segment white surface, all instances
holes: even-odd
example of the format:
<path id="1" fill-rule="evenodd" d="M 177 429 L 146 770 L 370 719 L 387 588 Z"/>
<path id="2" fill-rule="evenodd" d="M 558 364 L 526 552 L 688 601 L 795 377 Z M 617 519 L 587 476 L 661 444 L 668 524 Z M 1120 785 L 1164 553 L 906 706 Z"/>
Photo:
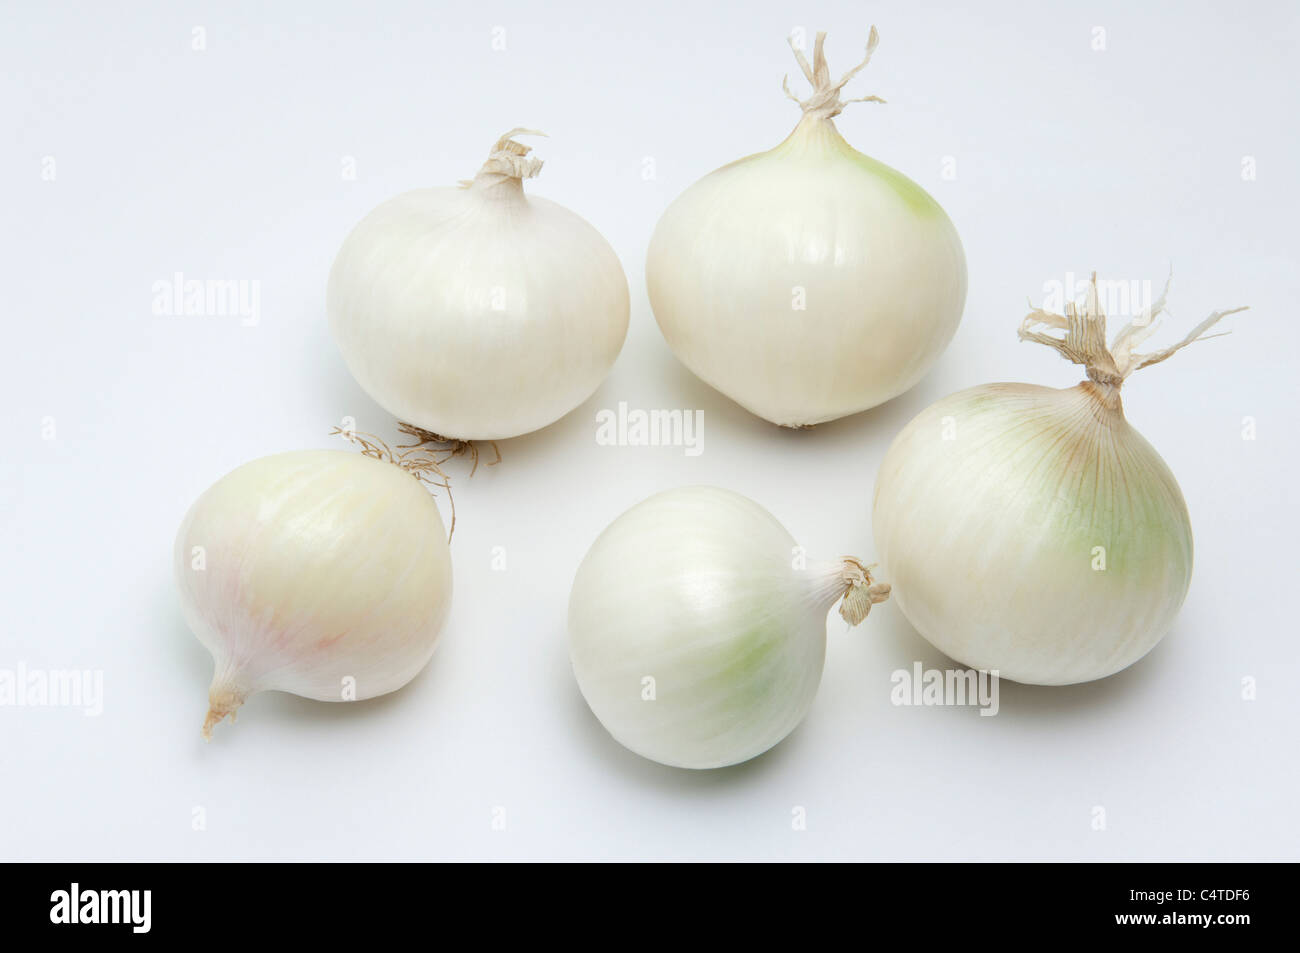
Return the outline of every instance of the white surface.
<path id="1" fill-rule="evenodd" d="M 0 708 L 0 856 L 9 859 L 699 858 L 1010 859 L 1299 859 L 1294 613 L 1298 323 L 1295 319 L 1296 7 L 1279 3 L 1094 3 L 1057 13 L 1038 3 L 742 4 L 291 4 L 32 5 L 10 12 L 0 38 L 6 142 L 0 153 L 0 237 L 6 274 L 0 665 L 103 670 L 105 710 L 96 719 L 70 709 Z M 1001 712 L 891 706 L 889 673 L 913 665 L 948 666 L 888 603 L 851 634 L 833 618 L 824 683 L 806 723 L 769 755 L 735 769 L 697 774 L 659 767 L 618 747 L 585 708 L 569 668 L 563 633 L 571 575 L 597 532 L 628 506 L 662 487 L 716 482 L 762 501 L 813 554 L 873 556 L 868 510 L 875 471 L 894 432 L 931 401 L 960 387 L 1001 379 L 1070 386 L 1079 373 L 1047 350 L 1015 341 L 1025 302 L 1068 271 L 1158 282 L 1176 267 L 1165 345 L 1214 308 L 1251 304 L 1225 338 L 1198 345 L 1126 385 L 1127 413 L 1178 474 L 1196 528 L 1197 570 L 1175 630 L 1140 664 L 1106 681 L 1061 690 L 1002 685 Z M 593 399 L 551 429 L 503 444 L 504 464 L 458 481 L 454 608 L 434 663 L 405 690 L 377 701 L 338 707 L 277 694 L 258 696 L 206 746 L 199 739 L 212 663 L 182 621 L 169 567 L 173 535 L 187 506 L 216 478 L 249 458 L 292 448 L 337 446 L 327 431 L 344 416 L 389 437 L 392 424 L 351 380 L 325 326 L 323 294 L 330 260 L 352 224 L 391 194 L 471 176 L 498 134 L 518 124 L 545 129 L 543 174 L 528 187 L 586 216 L 620 253 L 632 291 L 632 331 L 611 376 Z M 672 359 L 649 312 L 641 269 L 647 241 L 663 207 L 692 181 L 727 161 L 777 144 L 798 118 L 779 82 L 797 71 L 784 39 L 793 26 L 828 29 L 832 72 L 856 63 L 871 17 L 883 36 L 875 59 L 850 88 L 890 103 L 850 106 L 837 123 L 850 143 L 914 177 L 947 208 L 965 242 L 971 285 L 963 324 L 934 371 L 913 390 L 878 410 L 804 432 L 777 431 L 699 384 Z M 704 409 L 704 452 L 596 445 L 594 413 L 622 401 L 634 408 Z M 261 282 L 261 322 L 152 314 L 153 284 L 174 274 Z M 1256 157 L 1258 180 L 1242 180 L 1242 156 Z M 192 28 L 206 27 L 207 51 L 191 50 Z M 807 831 L 791 830 L 794 807 L 806 808 Z M 505 547 L 507 571 L 492 569 L 493 547 Z M 956 157 L 957 179 L 941 178 L 944 156 Z M 1241 699 L 1246 676 L 1258 680 L 1257 700 Z M 1241 439 L 1245 416 L 1257 420 L 1257 440 Z M 44 156 L 57 161 L 55 181 L 41 179 Z M 1106 808 L 1106 831 L 1093 830 L 1093 807 Z M 341 177 L 344 156 L 355 157 L 356 181 Z"/>

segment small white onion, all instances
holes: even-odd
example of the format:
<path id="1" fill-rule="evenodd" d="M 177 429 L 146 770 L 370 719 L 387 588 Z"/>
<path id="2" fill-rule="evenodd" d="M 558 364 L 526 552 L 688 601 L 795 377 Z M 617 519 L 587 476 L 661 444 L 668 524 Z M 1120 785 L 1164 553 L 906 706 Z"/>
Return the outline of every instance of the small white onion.
<path id="1" fill-rule="evenodd" d="M 561 205 L 523 193 L 522 179 L 535 176 L 543 163 L 526 157 L 530 149 L 510 137 L 530 132 L 519 128 L 501 137 L 475 179 L 459 187 L 410 191 L 381 205 L 363 219 L 343 243 L 329 277 L 327 304 L 332 331 L 354 377 L 368 394 L 397 418 L 449 439 L 505 439 L 534 431 L 559 419 L 589 397 L 607 375 L 622 346 L 628 326 L 629 298 L 626 279 L 615 252 L 590 224 Z"/>
<path id="2" fill-rule="evenodd" d="M 832 119 L 844 108 L 838 92 L 864 63 L 833 84 L 823 55 L 823 34 L 818 34 L 812 68 L 797 48 L 795 52 L 814 93 L 801 103 L 803 117 L 789 137 L 774 149 L 725 165 L 687 189 L 665 212 L 654 233 L 647 256 L 646 279 L 652 310 L 673 353 L 698 377 L 760 417 L 787 427 L 812 425 L 871 408 L 909 389 L 928 370 L 956 332 L 966 295 L 966 268 L 961 242 L 948 216 L 929 194 L 901 173 L 853 149 L 839 134 Z M 867 49 L 868 61 L 878 39 L 874 27 Z"/>
<path id="3" fill-rule="evenodd" d="M 1120 385 L 1135 370 L 1169 357 L 1231 311 L 1215 312 L 1178 345 L 1144 356 L 1131 349 L 1152 331 L 1164 298 L 1118 334 L 1108 348 L 1094 278 L 1082 312 L 1072 305 L 1064 316 L 1036 310 L 1025 320 L 1020 337 L 1049 345 L 1087 368 L 1088 381 L 1064 390 L 1021 384 L 990 384 L 952 394 L 923 411 L 896 437 L 881 466 L 876 485 L 873 521 L 876 544 L 900 609 L 926 639 L 961 663 L 1021 682 L 1059 686 L 1101 678 L 1131 665 L 1153 648 L 1170 627 L 1189 589 L 1193 558 L 1191 523 L 1178 482 L 1157 452 L 1123 417 Z M 1066 331 L 1062 338 L 1033 330 L 1041 324 Z"/>
<path id="4" fill-rule="evenodd" d="M 255 692 L 274 689 L 324 701 L 361 700 L 394 691 L 409 682 L 428 662 L 451 604 L 452 572 L 448 541 L 436 503 L 419 481 L 399 466 L 356 453 L 320 450 L 283 453 L 255 460 L 227 474 L 202 495 L 184 518 L 175 543 L 175 573 L 185 617 L 192 631 L 212 655 L 215 664 L 204 735 Z"/>
<path id="5" fill-rule="evenodd" d="M 864 620 L 872 604 L 886 599 L 890 586 L 873 582 L 867 567 L 851 557 L 807 565 L 793 538 L 772 515 L 748 498 L 720 488 L 697 486 L 661 492 L 624 512 L 598 538 L 577 571 L 569 606 L 569 646 L 575 675 L 588 705 L 612 736 L 635 753 L 670 766 L 710 769 L 749 760 L 777 744 L 799 724 L 812 704 L 824 665 L 827 611 L 841 599 L 840 614 L 853 626 Z"/>

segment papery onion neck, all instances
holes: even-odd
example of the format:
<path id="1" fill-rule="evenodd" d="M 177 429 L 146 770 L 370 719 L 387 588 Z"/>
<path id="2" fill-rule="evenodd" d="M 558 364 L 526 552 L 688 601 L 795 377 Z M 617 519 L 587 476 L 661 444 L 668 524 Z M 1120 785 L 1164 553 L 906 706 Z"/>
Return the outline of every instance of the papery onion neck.
<path id="1" fill-rule="evenodd" d="M 888 599 L 891 589 L 890 584 L 876 582 L 870 572 L 874 565 L 865 565 L 858 558 L 847 556 L 842 558 L 838 565 L 828 565 L 821 592 L 828 606 L 839 600 L 839 614 L 851 627 L 860 624 L 868 615 L 872 606 Z"/>
<path id="2" fill-rule="evenodd" d="M 800 105 L 806 120 L 830 119 L 841 113 L 846 105 L 853 102 L 885 102 L 876 95 L 847 100 L 840 100 L 840 92 L 849 81 L 868 64 L 879 41 L 878 31 L 872 25 L 870 32 L 864 60 L 842 76 L 838 82 L 832 83 L 824 52 L 825 31 L 819 31 L 816 36 L 813 62 L 810 66 L 805 54 L 795 44 L 792 37 L 788 40 L 805 78 L 813 86 L 812 94 L 802 101 L 791 92 L 787 75 L 783 81 L 783 88 L 787 96 Z"/>
<path id="3" fill-rule="evenodd" d="M 833 120 L 827 118 L 805 114 L 788 137 L 767 154 L 772 155 L 792 157 L 809 156 L 824 156 L 830 154 L 855 154 L 856 150 L 840 134 Z"/>
<path id="4" fill-rule="evenodd" d="M 1181 341 L 1170 347 L 1147 354 L 1138 354 L 1132 349 L 1153 334 L 1157 327 L 1156 317 L 1164 311 L 1170 282 L 1156 301 L 1116 334 L 1110 345 L 1106 343 L 1106 318 L 1099 301 L 1096 272 L 1093 272 L 1083 305 L 1067 303 L 1064 316 L 1036 308 L 1025 317 L 1019 330 L 1019 338 L 1051 346 L 1069 361 L 1085 366 L 1089 381 L 1113 390 L 1118 402 L 1118 390 L 1126 379 L 1138 369 L 1161 362 L 1194 341 L 1221 335 L 1205 335 L 1206 331 L 1225 316 L 1247 310 L 1243 307 L 1214 312 L 1199 324 Z M 1064 330 L 1065 334 L 1060 337 L 1034 330 L 1040 326 Z"/>
<path id="5" fill-rule="evenodd" d="M 1122 403 L 1120 387 L 1114 384 L 1102 383 L 1089 379 L 1080 383 L 1076 389 L 1090 398 L 1096 404 L 1096 415 L 1100 420 L 1116 414 L 1122 416 Z"/>
<path id="6" fill-rule="evenodd" d="M 544 132 L 523 128 L 515 128 L 501 136 L 493 146 L 488 158 L 473 179 L 460 182 L 462 187 L 477 190 L 495 189 L 504 186 L 522 195 L 522 179 L 537 177 L 544 163 L 541 159 L 527 157 L 533 147 L 514 141 L 514 137 L 520 135 L 533 135 L 546 136 Z"/>

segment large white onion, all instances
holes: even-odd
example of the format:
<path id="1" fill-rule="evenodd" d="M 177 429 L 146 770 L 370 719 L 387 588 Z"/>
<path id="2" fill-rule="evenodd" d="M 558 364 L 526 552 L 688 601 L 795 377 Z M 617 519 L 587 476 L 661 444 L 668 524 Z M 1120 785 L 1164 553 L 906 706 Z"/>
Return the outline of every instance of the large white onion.
<path id="1" fill-rule="evenodd" d="M 841 599 L 841 617 L 856 626 L 889 591 L 889 585 L 874 583 L 867 567 L 849 556 L 832 562 L 806 562 L 792 537 L 772 515 L 748 498 L 720 488 L 696 486 L 661 492 L 626 511 L 600 535 L 580 566 L 572 589 L 569 612 L 569 646 L 575 675 L 588 705 L 615 739 L 641 756 L 675 767 L 712 768 L 743 762 L 776 745 L 798 725 L 813 702 L 824 664 L 827 611 Z"/>
<path id="2" fill-rule="evenodd" d="M 1129 666 L 1151 650 L 1171 626 L 1189 588 L 1193 557 L 1191 523 L 1178 482 L 1157 452 L 1124 418 L 1119 387 L 1134 370 L 1163 360 L 1195 339 L 1230 310 L 1213 314 L 1178 345 L 1145 356 L 1131 349 L 1151 332 L 1164 298 L 1117 335 L 1109 347 L 1094 280 L 1082 312 L 1072 305 L 1065 316 L 1037 310 L 1026 319 L 1021 337 L 1050 345 L 1087 369 L 1088 381 L 1064 390 L 1021 384 L 990 384 L 952 394 L 923 411 L 896 437 L 878 473 L 873 510 L 874 539 L 900 609 L 923 636 L 958 662 L 1021 682 L 1054 685 L 1096 680 Z M 1044 324 L 1067 332 L 1060 338 L 1034 329 Z"/>
<path id="3" fill-rule="evenodd" d="M 589 223 L 561 205 L 523 193 L 522 179 L 537 175 L 542 162 L 525 157 L 531 149 L 511 139 L 529 130 L 515 129 L 500 139 L 475 179 L 459 187 L 411 191 L 382 204 L 362 220 L 344 242 L 330 273 L 327 302 L 332 331 L 355 378 L 370 396 L 397 418 L 444 437 L 463 440 L 507 438 L 534 431 L 559 419 L 591 395 L 609 371 L 622 346 L 628 326 L 629 299 L 626 279 L 613 249 Z"/>
<path id="4" fill-rule="evenodd" d="M 255 460 L 232 471 L 204 493 L 185 516 L 175 541 L 175 574 L 187 623 L 215 660 L 204 735 L 257 691 L 276 690 L 324 701 L 361 700 L 394 691 L 412 679 L 429 660 L 450 606 L 452 573 L 447 536 L 435 502 L 420 482 L 399 466 L 353 452 L 320 450 L 283 453 Z"/>
<path id="5" fill-rule="evenodd" d="M 866 61 L 833 84 L 823 54 L 824 33 L 817 36 L 813 66 L 795 49 L 813 92 L 793 133 L 775 149 L 728 164 L 699 181 L 672 203 L 657 226 L 648 251 L 646 277 L 652 310 L 673 352 L 697 376 L 755 414 L 783 426 L 814 425 L 873 407 L 909 389 L 931 366 L 956 332 L 966 294 L 966 268 L 960 240 L 946 213 L 930 195 L 901 173 L 853 149 L 838 133 L 832 118 L 844 108 L 838 92 Z M 868 61 L 878 39 L 873 27 L 867 50 Z"/>

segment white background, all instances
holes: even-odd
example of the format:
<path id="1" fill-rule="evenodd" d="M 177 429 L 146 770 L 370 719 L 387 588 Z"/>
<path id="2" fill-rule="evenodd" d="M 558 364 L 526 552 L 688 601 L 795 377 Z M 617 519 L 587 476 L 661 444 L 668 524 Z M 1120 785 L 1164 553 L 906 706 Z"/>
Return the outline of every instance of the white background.
<path id="1" fill-rule="evenodd" d="M 25 859 L 746 858 L 820 859 L 1297 859 L 1296 521 L 1296 323 L 1297 16 L 1292 2 L 1265 3 L 900 3 L 30 4 L 8 10 L 0 40 L 4 142 L 0 155 L 0 257 L 5 263 L 0 665 L 103 670 L 104 712 L 0 707 L 0 857 Z M 1109 680 L 1065 689 L 1002 685 L 1001 714 L 890 705 L 892 670 L 948 665 L 889 603 L 851 633 L 833 616 L 823 687 L 806 723 L 767 756 L 733 769 L 693 774 L 658 766 L 621 749 L 588 713 L 569 669 L 563 625 L 572 572 L 598 532 L 629 505 L 658 490 L 695 481 L 725 485 L 764 503 L 813 554 L 873 556 L 869 497 L 889 439 L 929 402 L 962 387 L 1002 379 L 1071 386 L 1079 370 L 1015 336 L 1027 302 L 1070 273 L 1161 283 L 1171 262 L 1175 277 L 1163 347 L 1214 308 L 1253 306 L 1226 322 L 1232 333 L 1138 374 L 1125 389 L 1128 416 L 1178 474 L 1196 530 L 1197 568 L 1175 630 L 1145 660 Z M 372 206 L 401 191 L 471 177 L 498 134 L 518 124 L 545 130 L 543 174 L 528 187 L 586 216 L 620 253 L 632 291 L 631 332 L 612 374 L 593 398 L 552 428 L 502 445 L 504 464 L 457 481 L 454 608 L 432 665 L 399 694 L 346 707 L 261 694 L 206 745 L 199 738 L 212 662 L 183 623 L 171 577 L 172 536 L 191 501 L 238 463 L 276 451 L 338 445 L 328 429 L 347 414 L 363 429 L 393 437 L 392 422 L 351 380 L 324 321 L 325 274 L 345 234 Z M 912 176 L 946 207 L 964 240 L 971 282 L 962 326 L 935 370 L 887 406 L 807 432 L 779 431 L 709 390 L 676 363 L 655 326 L 643 286 L 643 256 L 657 216 L 687 185 L 723 163 L 778 144 L 799 115 L 779 87 L 786 72 L 804 89 L 784 37 L 825 27 L 832 73 L 857 63 L 872 21 L 883 39 L 850 93 L 883 95 L 889 105 L 851 105 L 837 124 L 850 143 Z M 634 408 L 704 409 L 704 452 L 596 445 L 594 414 L 622 400 Z M 152 287 L 173 276 L 260 281 L 261 318 L 155 316 Z M 492 547 L 505 547 L 508 571 L 491 569 Z M 1242 700 L 1242 678 L 1257 679 L 1258 699 Z M 806 809 L 808 830 L 792 831 L 794 807 Z"/>

